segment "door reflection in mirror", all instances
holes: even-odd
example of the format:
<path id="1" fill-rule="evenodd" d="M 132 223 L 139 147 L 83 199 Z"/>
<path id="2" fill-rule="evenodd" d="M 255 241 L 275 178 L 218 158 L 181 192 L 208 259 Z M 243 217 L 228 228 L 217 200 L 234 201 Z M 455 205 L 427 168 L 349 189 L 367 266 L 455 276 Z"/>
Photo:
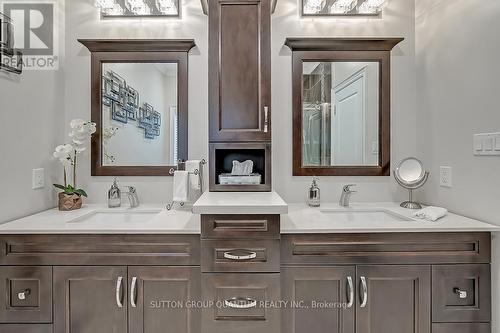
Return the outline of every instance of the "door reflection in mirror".
<path id="1" fill-rule="evenodd" d="M 302 165 L 306 167 L 323 166 L 377 166 L 379 162 L 379 62 L 353 62 L 349 61 L 333 62 L 317 62 L 309 61 L 303 62 L 302 109 L 303 124 L 302 133 Z"/>

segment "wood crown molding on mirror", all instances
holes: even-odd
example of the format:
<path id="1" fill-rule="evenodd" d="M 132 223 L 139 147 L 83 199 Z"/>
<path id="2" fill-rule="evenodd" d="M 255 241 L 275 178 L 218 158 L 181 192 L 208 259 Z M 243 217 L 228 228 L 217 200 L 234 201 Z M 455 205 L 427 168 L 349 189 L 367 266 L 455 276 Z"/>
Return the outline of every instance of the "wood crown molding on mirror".
<path id="1" fill-rule="evenodd" d="M 177 63 L 177 93 L 178 141 L 178 159 L 185 160 L 188 156 L 188 51 L 196 45 L 193 39 L 155 39 L 151 40 L 133 39 L 126 40 L 114 39 L 77 39 L 80 43 L 87 47 L 91 52 L 91 120 L 97 124 L 97 132 L 92 136 L 91 149 L 91 176 L 172 176 L 170 170 L 178 165 L 144 166 L 137 165 L 129 166 L 109 166 L 103 165 L 102 158 L 103 154 L 102 143 L 102 112 L 101 108 L 102 94 L 102 63 L 149 63 L 153 64 L 164 63 Z"/>
<path id="2" fill-rule="evenodd" d="M 292 51 L 293 129 L 293 176 L 390 176 L 390 134 L 391 130 L 390 121 L 391 106 L 390 67 L 390 51 L 405 38 L 287 38 L 285 43 Z M 322 162 L 316 165 L 304 165 L 303 147 L 304 143 L 303 116 L 303 109 L 304 101 L 303 90 L 304 86 L 303 67 L 304 62 L 344 63 L 349 62 L 355 62 L 378 63 L 378 94 L 374 94 L 378 99 L 378 120 L 378 132 L 377 137 L 378 153 L 378 165 L 333 165 Z M 333 121 L 330 120 L 329 129 L 329 141 L 328 158 L 332 164 L 334 158 L 333 127 Z M 328 105 L 331 119 L 337 112 L 332 99 Z M 366 141 L 363 135 L 363 155 L 367 153 Z M 331 81 L 331 91 L 335 90 Z M 365 125 L 363 114 L 363 126 Z"/>

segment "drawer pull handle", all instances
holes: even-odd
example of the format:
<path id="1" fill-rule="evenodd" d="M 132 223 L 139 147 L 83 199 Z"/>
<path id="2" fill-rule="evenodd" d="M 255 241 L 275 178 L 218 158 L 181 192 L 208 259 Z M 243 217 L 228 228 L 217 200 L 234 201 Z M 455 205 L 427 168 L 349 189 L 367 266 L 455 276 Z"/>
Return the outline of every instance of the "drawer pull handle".
<path id="1" fill-rule="evenodd" d="M 348 287 L 348 301 L 347 308 L 351 308 L 353 306 L 354 298 L 354 292 L 353 281 L 351 276 L 349 276 L 347 277 Z"/>
<path id="2" fill-rule="evenodd" d="M 136 300 L 136 293 L 137 281 L 137 277 L 133 277 L 132 280 L 131 284 L 130 299 L 131 305 L 134 309 L 135 308 L 137 307 Z"/>
<path id="3" fill-rule="evenodd" d="M 232 298 L 224 301 L 224 303 L 227 307 L 237 309 L 248 309 L 253 308 L 257 306 L 257 301 L 250 298 L 238 297 L 234 297 Z"/>
<path id="4" fill-rule="evenodd" d="M 122 283 L 123 277 L 120 276 L 117 278 L 115 294 L 116 302 L 118 308 L 123 308 L 123 305 L 121 297 Z"/>
<path id="5" fill-rule="evenodd" d="M 361 279 L 361 286 L 362 290 L 361 297 L 361 302 L 360 307 L 362 308 L 366 307 L 368 299 L 368 293 L 366 279 L 364 276 L 361 276 L 360 281 Z"/>
<path id="6" fill-rule="evenodd" d="M 255 259 L 257 257 L 257 253 L 252 251 L 240 250 L 241 251 L 234 250 L 236 251 L 232 251 L 224 252 L 224 258 L 227 259 L 231 260 L 240 261 Z"/>
<path id="7" fill-rule="evenodd" d="M 18 293 L 18 295 L 17 295 L 19 300 L 25 300 L 28 295 L 30 295 L 31 291 L 30 289 L 26 289 L 23 291 Z"/>
<path id="8" fill-rule="evenodd" d="M 467 291 L 459 289 L 460 288 L 455 288 L 453 289 L 454 293 L 458 295 L 460 299 L 464 299 L 467 298 Z"/>

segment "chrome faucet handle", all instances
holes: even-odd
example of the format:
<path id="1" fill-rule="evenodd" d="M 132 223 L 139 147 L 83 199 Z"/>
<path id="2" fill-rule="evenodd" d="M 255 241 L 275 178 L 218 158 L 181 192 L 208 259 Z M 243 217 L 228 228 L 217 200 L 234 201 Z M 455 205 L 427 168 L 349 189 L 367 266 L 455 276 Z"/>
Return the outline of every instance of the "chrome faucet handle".
<path id="1" fill-rule="evenodd" d="M 357 191 L 353 190 L 351 190 L 351 187 L 355 187 L 358 185 L 354 184 L 348 184 L 343 187 L 343 192 L 350 193 L 357 193 Z"/>

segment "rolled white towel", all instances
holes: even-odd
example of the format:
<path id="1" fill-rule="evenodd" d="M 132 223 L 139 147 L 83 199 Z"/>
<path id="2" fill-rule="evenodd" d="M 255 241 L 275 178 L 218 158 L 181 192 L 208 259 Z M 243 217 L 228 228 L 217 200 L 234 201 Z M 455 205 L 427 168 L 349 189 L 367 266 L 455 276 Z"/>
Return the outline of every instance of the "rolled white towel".
<path id="1" fill-rule="evenodd" d="M 448 212 L 447 209 L 440 207 L 429 206 L 418 211 L 413 214 L 414 217 L 431 221 L 436 221 L 441 218 L 445 216 Z"/>

